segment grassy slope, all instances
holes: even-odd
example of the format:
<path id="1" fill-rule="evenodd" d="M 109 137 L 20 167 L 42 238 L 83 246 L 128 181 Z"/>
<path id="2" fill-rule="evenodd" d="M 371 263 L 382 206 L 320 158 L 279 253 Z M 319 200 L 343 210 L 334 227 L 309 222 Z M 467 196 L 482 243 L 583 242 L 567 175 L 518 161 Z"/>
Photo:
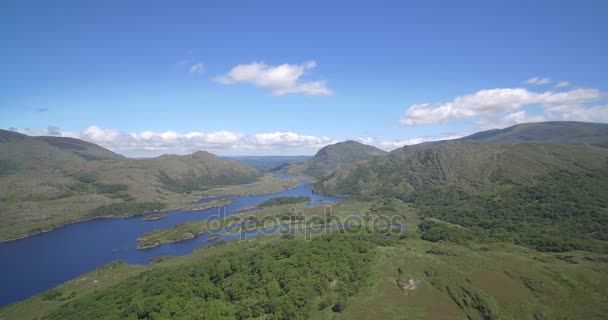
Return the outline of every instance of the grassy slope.
<path id="1" fill-rule="evenodd" d="M 346 307 L 341 313 L 334 312 L 328 307 L 311 313 L 311 319 L 386 319 L 390 318 L 419 319 L 536 319 L 584 319 L 597 319 L 607 312 L 608 256 L 578 252 L 569 253 L 567 258 L 559 254 L 540 253 L 517 246 L 497 244 L 493 245 L 471 244 L 467 246 L 459 246 L 445 242 L 433 243 L 419 240 L 416 233 L 392 245 L 377 247 L 372 261 L 371 276 L 365 282 L 365 286 L 347 300 Z M 132 266 L 121 264 L 112 264 L 64 284 L 53 290 L 62 294 L 58 299 L 48 301 L 43 299 L 46 294 L 41 294 L 19 303 L 0 309 L 0 319 L 30 319 L 43 316 L 69 302 L 90 296 L 93 292 L 110 288 L 147 270 L 158 270 L 166 268 L 188 269 L 216 256 L 260 250 L 260 245 L 284 240 L 275 235 L 240 241 L 233 241 L 204 248 L 188 256 L 171 258 L 148 266 Z M 404 280 L 413 279 L 417 282 L 416 288 L 406 292 L 397 286 L 398 279 Z M 347 206 L 360 206 L 364 204 L 352 202 Z M 317 300 L 313 295 L 308 299 Z"/>
<path id="2" fill-rule="evenodd" d="M 139 213 L 137 209 L 151 207 L 137 205 L 141 203 L 154 204 L 158 203 L 168 207 L 177 207 L 199 198 L 196 192 L 216 186 L 252 182 L 259 176 L 258 172 L 249 166 L 220 159 L 209 153 L 201 152 L 185 156 L 168 155 L 150 159 L 128 159 L 95 145 L 77 139 L 48 137 L 31 137 L 2 130 L 0 136 L 0 186 L 0 241 L 36 233 L 72 222 L 89 219 L 102 215 L 127 215 Z M 104 210 L 105 206 L 112 204 L 116 210 Z M 93 215 L 89 213 L 93 210 L 102 207 Z"/>
<path id="3" fill-rule="evenodd" d="M 556 170 L 586 171 L 600 168 L 606 165 L 608 160 L 608 149 L 582 145 L 530 144 L 494 144 L 464 141 L 446 141 L 405 147 L 393 151 L 385 157 L 381 157 L 370 161 L 340 168 L 330 176 L 316 184 L 316 188 L 322 192 L 367 195 L 371 196 L 390 191 L 400 196 L 414 193 L 415 188 L 430 184 L 450 184 L 469 189 L 481 186 L 488 187 L 494 186 L 497 178 L 505 177 L 517 184 L 530 184 L 535 178 Z"/>
<path id="4" fill-rule="evenodd" d="M 579 252 L 570 253 L 576 263 L 571 263 L 558 258 L 560 254 L 545 254 L 527 250 L 521 247 L 507 245 L 463 247 L 447 243 L 435 244 L 419 240 L 411 240 L 403 245 L 380 248 L 380 254 L 374 266 L 375 284 L 362 290 L 350 303 L 349 307 L 338 319 L 519 319 L 600 319 L 607 310 L 607 295 L 606 291 L 608 264 L 604 262 L 593 262 L 586 259 L 590 254 Z M 396 285 L 398 279 L 414 279 L 419 281 L 415 290 L 405 292 Z"/>
<path id="5" fill-rule="evenodd" d="M 569 250 L 577 248 L 599 252 L 608 252 L 608 211 L 608 149 L 584 145 L 528 144 L 494 144 L 458 141 L 443 142 L 406 147 L 392 152 L 386 157 L 337 170 L 332 176 L 317 183 L 315 187 L 319 192 L 356 195 L 364 198 L 383 197 L 396 197 L 417 206 L 427 216 L 472 228 L 457 237 L 466 238 L 476 237 L 498 241 L 510 241 L 545 250 Z M 435 238 L 445 238 L 448 231 L 434 228 Z"/>
<path id="6" fill-rule="evenodd" d="M 482 141 L 498 143 L 533 142 L 572 143 L 584 143 L 604 147 L 608 147 L 608 124 L 598 123 L 575 122 L 563 121 L 556 121 L 552 122 L 528 123 L 515 125 L 507 128 L 490 130 L 476 133 L 458 140 Z"/>

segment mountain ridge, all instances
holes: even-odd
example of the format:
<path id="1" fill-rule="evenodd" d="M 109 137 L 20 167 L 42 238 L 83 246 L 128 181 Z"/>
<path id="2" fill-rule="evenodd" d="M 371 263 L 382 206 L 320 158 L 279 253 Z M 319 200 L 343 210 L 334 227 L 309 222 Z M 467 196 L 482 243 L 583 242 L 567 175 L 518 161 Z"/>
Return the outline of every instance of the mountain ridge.
<path id="1" fill-rule="evenodd" d="M 394 150 L 384 157 L 340 167 L 333 173 L 319 180 L 314 186 L 315 191 L 325 194 L 354 196 L 364 199 L 397 198 L 418 208 L 424 218 L 437 220 L 460 226 L 465 229 L 454 229 L 430 220 L 423 225 L 423 239 L 462 241 L 469 239 L 497 241 L 504 239 L 543 251 L 558 251 L 581 250 L 608 252 L 608 193 L 608 149 L 588 143 L 602 141 L 602 136 L 591 136 L 590 140 L 576 138 L 577 143 L 553 142 L 541 143 L 537 141 L 498 143 L 483 141 L 451 140 L 407 146 Z"/>
<path id="2" fill-rule="evenodd" d="M 547 122 L 535 122 L 518 124 L 502 129 L 494 129 L 478 132 L 455 140 L 478 141 L 500 143 L 516 143 L 520 142 L 539 143 L 584 143 L 604 147 L 608 147 L 608 124 L 602 123 L 567 121 L 551 121 Z"/>
<path id="3" fill-rule="evenodd" d="M 0 240 L 8 239 L 36 233 L 68 223 L 90 219 L 100 216 L 120 216 L 137 214 L 146 211 L 185 204 L 197 199 L 190 193 L 218 186 L 253 182 L 260 174 L 256 169 L 244 164 L 222 159 L 206 151 L 199 151 L 189 155 L 164 155 L 153 158 L 132 159 L 122 156 L 102 147 L 79 139 L 59 137 L 32 137 L 2 129 L 0 133 L 0 218 L 3 223 L 0 227 Z"/>

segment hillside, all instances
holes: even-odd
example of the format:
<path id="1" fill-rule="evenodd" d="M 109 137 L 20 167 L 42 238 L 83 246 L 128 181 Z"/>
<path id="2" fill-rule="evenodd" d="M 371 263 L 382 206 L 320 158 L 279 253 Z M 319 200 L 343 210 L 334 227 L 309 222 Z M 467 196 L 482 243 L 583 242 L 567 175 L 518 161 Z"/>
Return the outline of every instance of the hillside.
<path id="1" fill-rule="evenodd" d="M 235 161 L 239 162 L 244 163 L 261 171 L 267 172 L 270 171 L 276 171 L 276 168 L 285 165 L 295 162 L 307 160 L 311 156 L 223 156 L 222 159 Z"/>
<path id="2" fill-rule="evenodd" d="M 307 160 L 290 164 L 279 169 L 288 173 L 297 174 L 305 174 L 314 177 L 320 178 L 332 172 L 340 166 L 346 165 L 370 159 L 387 154 L 388 153 L 377 148 L 354 141 L 349 140 L 324 147 L 320 150 L 311 158 Z"/>
<path id="3" fill-rule="evenodd" d="M 166 155 L 149 159 L 129 159 L 96 145 L 77 139 L 53 137 L 31 137 L 10 131 L 0 130 L 0 224 L 0 240 L 33 234 L 71 222 L 89 219 L 99 216 L 130 215 L 171 206 L 181 205 L 195 199 L 188 193 L 222 185 L 247 183 L 257 179 L 258 171 L 244 164 L 221 159 L 207 152 L 199 152 L 186 156 Z"/>
<path id="4" fill-rule="evenodd" d="M 566 121 L 555 121 L 551 122 L 527 123 L 515 125 L 507 128 L 490 130 L 476 133 L 459 139 L 459 140 L 501 143 L 535 142 L 552 143 L 582 143 L 605 147 L 608 147 L 608 124 Z"/>
<path id="5" fill-rule="evenodd" d="M 415 205 L 425 217 L 437 219 L 468 228 L 447 231 L 434 224 L 427 224 L 429 237 L 436 236 L 435 240 L 460 239 L 506 240 L 543 250 L 558 251 L 581 249 L 606 252 L 608 236 L 608 175 L 608 149 L 586 145 L 548 144 L 497 144 L 466 141 L 447 141 L 406 147 L 396 150 L 384 157 L 338 169 L 335 173 L 317 183 L 314 188 L 320 193 L 354 195 L 364 198 L 395 197 Z"/>

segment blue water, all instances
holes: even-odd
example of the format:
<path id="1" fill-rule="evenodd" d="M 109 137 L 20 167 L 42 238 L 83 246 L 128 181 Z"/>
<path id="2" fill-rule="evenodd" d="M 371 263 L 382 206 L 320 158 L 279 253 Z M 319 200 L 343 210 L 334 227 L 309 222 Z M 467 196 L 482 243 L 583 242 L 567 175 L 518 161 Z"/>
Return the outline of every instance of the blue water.
<path id="1" fill-rule="evenodd" d="M 176 256 L 188 254 L 199 248 L 221 240 L 227 240 L 239 237 L 239 234 L 228 235 L 210 241 L 206 233 L 191 240 L 168 244 L 145 250 L 136 250 L 137 238 L 147 232 L 166 228 L 185 222 L 202 220 L 217 217 L 220 209 L 212 208 L 205 210 L 186 212 L 175 210 L 167 212 L 167 216 L 162 219 L 145 221 L 142 216 L 126 218 L 99 219 L 68 225 L 43 234 L 13 241 L 0 243 L 0 306 L 25 299 L 35 294 L 49 289 L 114 260 L 121 260 L 133 264 L 146 264 L 154 257 L 167 255 Z M 236 201 L 224 208 L 227 216 L 242 207 L 258 204 L 271 198 L 282 196 L 308 196 L 316 203 L 338 202 L 341 198 L 319 195 L 306 188 L 307 181 L 300 181 L 298 187 L 273 194 L 250 196 L 225 196 L 203 199 L 197 202 L 206 202 L 219 198 L 231 198 Z M 273 230 L 247 232 L 244 236 L 249 237 L 277 231 L 280 227 Z M 279 176 L 284 179 L 289 176 Z"/>

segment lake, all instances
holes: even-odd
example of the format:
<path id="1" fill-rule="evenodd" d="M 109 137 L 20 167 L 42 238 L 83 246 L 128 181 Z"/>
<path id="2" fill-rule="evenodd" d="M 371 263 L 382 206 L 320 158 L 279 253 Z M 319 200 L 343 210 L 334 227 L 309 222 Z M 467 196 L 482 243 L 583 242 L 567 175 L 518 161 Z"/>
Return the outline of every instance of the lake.
<path id="1" fill-rule="evenodd" d="M 168 255 L 175 256 L 186 255 L 197 249 L 221 240 L 228 240 L 239 236 L 238 234 L 225 236 L 212 240 L 207 239 L 206 233 L 190 240 L 162 245 L 155 248 L 144 250 L 136 250 L 138 237 L 147 232 L 170 227 L 174 225 L 190 221 L 204 220 L 218 215 L 219 207 L 202 210 L 187 212 L 176 210 L 168 211 L 166 218 L 144 221 L 145 215 L 127 218 L 109 218 L 99 219 L 67 225 L 36 236 L 0 243 L 0 306 L 19 301 L 68 281 L 114 260 L 121 260 L 133 264 L 146 264 L 154 257 Z M 301 180 L 296 188 L 272 194 L 249 196 L 225 196 L 203 199 L 197 202 L 203 203 L 218 198 L 231 198 L 235 201 L 222 209 L 228 215 L 243 207 L 258 204 L 275 197 L 290 196 L 308 196 L 315 202 L 336 202 L 342 198 L 314 194 L 306 185 L 308 181 Z M 259 235 L 259 232 L 246 234 L 247 237 Z"/>

